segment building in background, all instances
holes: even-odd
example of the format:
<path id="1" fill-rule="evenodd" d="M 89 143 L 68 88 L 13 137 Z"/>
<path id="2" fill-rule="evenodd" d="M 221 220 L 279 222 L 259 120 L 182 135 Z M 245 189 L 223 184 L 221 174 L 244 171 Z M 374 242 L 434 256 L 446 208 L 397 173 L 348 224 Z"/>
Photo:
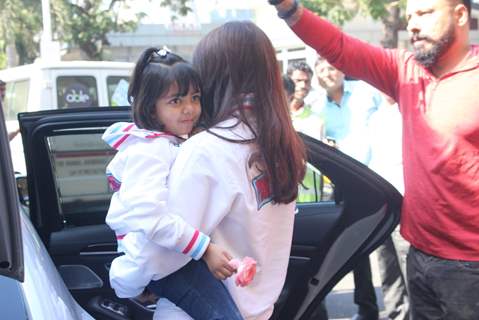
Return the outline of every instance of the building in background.
<path id="1" fill-rule="evenodd" d="M 267 33 L 277 50 L 278 56 L 284 71 L 290 61 L 303 60 L 314 66 L 316 55 L 314 50 L 306 46 L 286 25 L 282 20 L 276 17 L 276 13 L 273 7 L 264 2 L 253 0 L 192 0 L 191 4 L 193 11 L 187 16 L 172 20 L 171 12 L 167 9 L 159 7 L 159 1 L 137 0 L 136 10 L 146 12 L 147 16 L 142 21 L 137 30 L 131 33 L 111 33 L 108 37 L 110 45 L 107 55 L 108 60 L 121 61 L 135 61 L 143 49 L 150 46 L 165 46 L 190 60 L 195 46 L 203 36 L 211 30 L 227 21 L 234 20 L 252 20 Z M 359 16 L 352 21 L 345 24 L 343 28 L 347 33 L 370 43 L 379 44 L 383 33 L 383 27 L 381 23 L 366 17 Z M 479 34 L 477 30 L 477 18 L 479 14 L 479 0 L 474 0 L 473 20 L 472 43 L 479 43 Z M 409 39 L 406 31 L 401 31 L 399 37 L 399 47 L 406 49 L 409 45 Z M 77 50 L 71 48 L 63 60 L 82 59 L 81 53 Z"/>

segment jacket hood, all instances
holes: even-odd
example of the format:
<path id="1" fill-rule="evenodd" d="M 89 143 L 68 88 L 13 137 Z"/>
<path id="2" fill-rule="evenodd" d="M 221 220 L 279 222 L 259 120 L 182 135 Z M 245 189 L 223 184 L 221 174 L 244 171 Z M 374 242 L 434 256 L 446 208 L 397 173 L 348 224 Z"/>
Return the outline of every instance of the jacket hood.
<path id="1" fill-rule="evenodd" d="M 117 122 L 107 128 L 102 137 L 103 140 L 114 149 L 121 150 L 134 141 L 145 139 L 154 139 L 160 137 L 165 137 L 174 142 L 178 143 L 180 139 L 172 134 L 164 132 L 147 130 L 138 128 L 134 123 L 130 122 Z"/>

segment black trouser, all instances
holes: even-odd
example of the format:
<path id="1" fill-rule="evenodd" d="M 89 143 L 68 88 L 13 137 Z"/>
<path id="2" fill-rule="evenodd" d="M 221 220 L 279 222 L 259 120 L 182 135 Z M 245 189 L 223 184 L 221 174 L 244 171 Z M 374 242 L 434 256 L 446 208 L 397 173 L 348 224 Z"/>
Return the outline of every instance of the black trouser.
<path id="1" fill-rule="evenodd" d="M 390 320 L 409 320 L 409 300 L 406 283 L 406 259 L 409 248 L 409 243 L 404 240 L 399 233 L 398 227 L 391 235 L 387 238 L 383 244 L 378 247 L 377 252 L 379 271 L 381 278 L 381 285 L 386 316 Z"/>
<path id="2" fill-rule="evenodd" d="M 474 262 L 454 260 L 447 260 L 429 255 L 411 246 L 407 258 L 407 271 L 408 285 L 410 293 L 410 311 L 412 319 L 417 320 L 472 320 L 479 319 L 479 261 Z"/>
<path id="3" fill-rule="evenodd" d="M 378 319 L 379 311 L 378 312 L 377 300 L 374 287 L 372 280 L 372 276 L 370 264 L 369 257 L 367 257 L 360 260 L 353 271 L 355 288 L 354 291 L 354 302 L 358 307 L 358 314 L 360 314 L 368 319 Z"/>

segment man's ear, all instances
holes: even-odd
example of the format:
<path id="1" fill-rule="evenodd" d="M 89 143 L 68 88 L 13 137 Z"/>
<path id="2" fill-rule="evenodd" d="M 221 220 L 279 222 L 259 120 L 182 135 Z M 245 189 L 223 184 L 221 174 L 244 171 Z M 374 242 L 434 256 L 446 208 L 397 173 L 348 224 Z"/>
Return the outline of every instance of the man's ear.
<path id="1" fill-rule="evenodd" d="M 454 16 L 457 22 L 457 25 L 461 27 L 463 27 L 469 24 L 470 23 L 470 19 L 469 14 L 467 7 L 463 4 L 458 4 L 454 9 Z"/>

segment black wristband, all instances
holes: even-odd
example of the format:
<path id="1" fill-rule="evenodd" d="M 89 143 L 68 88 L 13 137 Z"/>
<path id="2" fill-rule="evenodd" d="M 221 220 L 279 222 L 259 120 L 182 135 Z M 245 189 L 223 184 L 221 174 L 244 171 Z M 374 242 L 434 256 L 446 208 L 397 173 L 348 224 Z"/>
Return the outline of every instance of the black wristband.
<path id="1" fill-rule="evenodd" d="M 268 0 L 269 4 L 273 5 L 277 5 L 283 2 L 285 0 Z"/>
<path id="2" fill-rule="evenodd" d="M 294 15 L 298 9 L 298 7 L 299 5 L 297 0 L 294 0 L 293 5 L 288 11 L 284 12 L 278 12 L 278 17 L 285 20 L 288 19 Z"/>

